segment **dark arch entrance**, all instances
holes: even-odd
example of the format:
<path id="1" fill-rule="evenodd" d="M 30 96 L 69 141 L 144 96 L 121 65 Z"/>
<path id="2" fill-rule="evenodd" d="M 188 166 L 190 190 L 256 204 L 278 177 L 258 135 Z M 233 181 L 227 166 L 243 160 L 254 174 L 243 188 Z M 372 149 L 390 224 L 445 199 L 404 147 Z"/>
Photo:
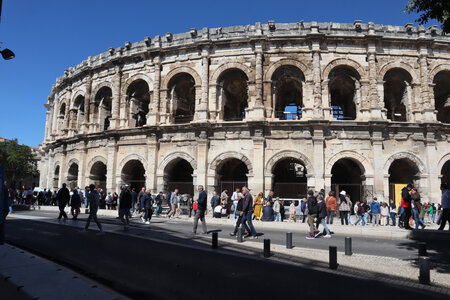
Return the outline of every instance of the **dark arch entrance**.
<path id="1" fill-rule="evenodd" d="M 433 81 L 434 85 L 435 108 L 437 111 L 437 120 L 446 123 L 450 123 L 450 71 L 440 71 L 435 77 Z"/>
<path id="2" fill-rule="evenodd" d="M 228 189 L 229 192 L 233 191 L 237 188 L 241 189 L 243 186 L 247 186 L 248 182 L 247 174 L 249 173 L 247 166 L 244 162 L 236 158 L 232 158 L 225 161 L 219 166 L 217 167 L 218 185 L 218 190 L 215 190 L 218 194 L 224 190 L 224 189 Z"/>
<path id="3" fill-rule="evenodd" d="M 245 110 L 248 106 L 248 78 L 244 72 L 238 69 L 233 69 L 225 71 L 220 77 L 218 81 L 221 88 L 222 88 L 220 92 L 222 99 L 223 119 L 226 121 L 240 121 L 245 119 Z"/>
<path id="4" fill-rule="evenodd" d="M 78 186 L 78 176 L 79 168 L 77 163 L 74 163 L 69 167 L 67 179 L 67 183 L 70 189 L 73 189 Z"/>
<path id="5" fill-rule="evenodd" d="M 59 177 L 60 169 L 59 165 L 57 166 L 56 166 L 54 171 L 53 178 L 53 187 L 55 188 L 59 188 Z"/>
<path id="6" fill-rule="evenodd" d="M 91 168 L 89 178 L 91 182 L 88 184 L 93 184 L 97 187 L 99 187 L 104 190 L 106 190 L 106 183 L 107 165 L 102 162 L 99 161 L 95 162 Z"/>
<path id="7" fill-rule="evenodd" d="M 129 117 L 130 127 L 140 127 L 146 125 L 146 118 L 149 111 L 150 96 L 149 87 L 146 81 L 138 79 L 129 86 L 127 90 L 127 98 L 129 102 L 128 109 L 129 107 L 130 113 Z"/>
<path id="8" fill-rule="evenodd" d="M 189 162 L 184 159 L 179 158 L 172 162 L 167 166 L 166 165 L 164 180 L 165 184 L 165 188 L 167 192 L 171 192 L 177 188 L 180 194 L 188 194 L 192 196 L 194 195 L 193 177 L 192 175 L 194 170 Z"/>
<path id="9" fill-rule="evenodd" d="M 387 110 L 387 118 L 394 121 L 400 121 L 407 122 L 407 116 L 406 105 L 408 101 L 408 97 L 407 88 L 411 83 L 412 79 L 409 73 L 402 69 L 396 68 L 388 71 L 384 76 L 384 103 Z"/>
<path id="10" fill-rule="evenodd" d="M 301 119 L 303 103 L 302 98 L 303 94 L 302 89 L 302 83 L 305 81 L 303 73 L 297 67 L 286 65 L 288 66 L 283 66 L 277 69 L 272 76 L 272 88 L 274 92 L 275 100 L 275 117 L 281 120 L 296 120 Z"/>
<path id="11" fill-rule="evenodd" d="M 390 199 L 395 199 L 395 185 L 402 184 L 400 185 L 405 186 L 409 183 L 417 184 L 417 182 L 420 178 L 420 172 L 416 164 L 412 161 L 406 158 L 400 158 L 402 159 L 397 159 L 393 161 L 389 168 L 388 172 L 389 176 L 389 195 Z"/>
<path id="12" fill-rule="evenodd" d="M 143 187 L 145 187 L 145 169 L 142 163 L 138 160 L 131 160 L 126 163 L 122 169 L 121 174 L 121 179 L 123 183 L 129 185 L 131 189 L 133 188 L 137 191 L 138 191 Z"/>
<path id="13" fill-rule="evenodd" d="M 304 165 L 300 160 L 293 158 L 287 158 L 282 160 L 278 161 L 272 171 L 273 177 L 273 186 L 272 190 L 274 191 L 275 195 L 281 198 L 299 198 L 306 197 L 307 191 L 307 184 L 306 169 Z"/>
<path id="14" fill-rule="evenodd" d="M 178 124 L 181 123 L 188 123 L 192 121 L 194 117 L 195 111 L 195 80 L 190 74 L 186 73 L 181 73 L 174 76 L 169 82 L 168 87 L 169 97 L 172 101 L 174 123 Z"/>
<path id="15" fill-rule="evenodd" d="M 333 110 L 333 117 L 338 120 L 352 120 L 356 119 L 356 107 L 354 98 L 356 93 L 356 82 L 360 80 L 359 74 L 352 68 L 345 66 L 336 66 L 329 74 L 329 83 L 330 105 Z"/>
<path id="16" fill-rule="evenodd" d="M 450 160 L 448 160 L 444 165 L 441 170 L 441 175 L 442 175 L 441 179 L 441 183 L 447 183 L 445 184 L 450 185 Z"/>
<path id="17" fill-rule="evenodd" d="M 361 168 L 354 160 L 347 158 L 342 158 L 337 161 L 333 166 L 331 171 L 332 177 L 331 179 L 332 189 L 338 195 L 343 190 L 350 195 L 350 198 L 353 204 L 357 201 L 366 200 L 364 199 L 363 176 L 363 172 Z"/>

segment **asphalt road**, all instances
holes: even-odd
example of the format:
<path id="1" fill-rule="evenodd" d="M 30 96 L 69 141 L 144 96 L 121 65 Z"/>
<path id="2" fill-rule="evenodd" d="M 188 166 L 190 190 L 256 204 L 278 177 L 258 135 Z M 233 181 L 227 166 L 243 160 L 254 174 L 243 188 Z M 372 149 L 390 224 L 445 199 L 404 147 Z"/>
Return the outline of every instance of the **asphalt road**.
<path id="1" fill-rule="evenodd" d="M 363 292 L 365 299 L 378 299 L 389 294 L 401 299 L 442 298 L 429 292 L 389 284 L 379 280 L 357 278 L 358 285 L 354 284 L 355 277 L 342 271 L 330 272 L 324 269 L 298 266 L 274 262 L 255 255 L 244 255 L 240 252 L 229 249 L 212 250 L 204 242 L 209 236 L 192 237 L 188 235 L 192 224 L 178 221 L 155 220 L 151 226 L 136 222 L 128 232 L 123 232 L 118 220 L 114 219 L 102 219 L 108 232 L 105 236 L 96 236 L 94 230 L 80 235 L 78 227 L 58 225 L 54 213 L 32 212 L 20 212 L 20 215 L 29 216 L 30 219 L 9 218 L 6 224 L 6 238 L 7 242 L 44 256 L 92 278 L 129 297 L 136 299 L 193 299 L 246 297 L 250 299 L 263 298 L 287 298 L 295 295 L 315 299 L 334 297 L 341 293 L 345 293 L 347 299 L 360 299 Z M 383 253 L 393 253 L 399 256 L 406 255 L 416 255 L 417 251 L 401 245 L 406 241 L 398 240 L 366 238 L 355 238 L 355 251 L 376 253 L 384 248 L 393 248 Z M 296 246 L 324 249 L 330 244 L 342 245 L 344 236 L 336 236 L 331 239 L 306 240 L 303 235 L 293 239 Z M 284 244 L 284 231 L 264 231 L 264 236 Z M 223 230 L 218 234 L 223 239 L 227 239 L 231 226 L 218 225 L 210 226 L 209 230 Z M 77 226 L 81 227 L 85 222 L 79 221 Z M 93 223 L 91 228 L 97 227 Z M 69 220 L 67 224 L 73 225 Z"/>

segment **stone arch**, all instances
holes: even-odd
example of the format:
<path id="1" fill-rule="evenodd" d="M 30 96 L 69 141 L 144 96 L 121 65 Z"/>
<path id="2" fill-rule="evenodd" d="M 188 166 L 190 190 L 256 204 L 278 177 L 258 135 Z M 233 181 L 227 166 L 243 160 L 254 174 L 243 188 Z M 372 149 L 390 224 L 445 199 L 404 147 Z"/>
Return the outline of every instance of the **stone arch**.
<path id="1" fill-rule="evenodd" d="M 94 156 L 89 162 L 86 170 L 89 172 L 91 171 L 93 165 L 97 162 L 101 162 L 105 165 L 107 165 L 107 159 L 105 157 L 101 156 Z"/>
<path id="2" fill-rule="evenodd" d="M 71 100 L 70 101 L 70 109 L 76 108 L 74 106 L 75 103 L 75 100 L 80 96 L 85 97 L 85 92 L 82 90 L 78 90 L 71 95 L 73 95 Z"/>
<path id="3" fill-rule="evenodd" d="M 228 151 L 230 152 L 225 152 L 218 155 L 213 159 L 209 165 L 209 169 L 213 171 L 215 171 L 218 166 L 222 163 L 229 159 L 234 158 L 239 160 L 243 162 L 247 167 L 249 174 L 253 174 L 253 169 L 252 164 L 250 160 L 248 157 L 241 153 L 233 151 Z"/>
<path id="4" fill-rule="evenodd" d="M 426 172 L 426 167 L 419 157 L 417 157 L 414 153 L 403 151 L 405 152 L 399 152 L 392 155 L 386 160 L 383 171 L 384 171 L 384 175 L 389 173 L 389 169 L 391 165 L 395 160 L 400 159 L 407 159 L 415 163 L 419 170 L 420 174 L 425 174 Z"/>
<path id="5" fill-rule="evenodd" d="M 349 67 L 355 71 L 360 77 L 362 82 L 363 81 L 367 80 L 367 76 L 365 68 L 363 67 L 357 62 L 351 59 L 345 58 L 337 58 L 329 63 L 323 70 L 322 75 L 323 80 L 327 80 L 331 71 L 336 67 Z"/>
<path id="6" fill-rule="evenodd" d="M 68 163 L 67 165 L 67 169 L 71 169 L 70 168 L 72 164 L 77 164 L 79 167 L 79 163 L 78 159 L 74 158 L 72 158 Z"/>
<path id="7" fill-rule="evenodd" d="M 105 81 L 98 83 L 92 90 L 91 96 L 95 98 L 98 92 L 104 87 L 107 87 L 112 90 L 110 91 L 113 92 L 113 88 L 111 83 L 106 81 Z M 113 96 L 114 98 L 114 95 Z"/>
<path id="8" fill-rule="evenodd" d="M 326 164 L 325 169 L 325 174 L 331 174 L 331 169 L 332 171 L 333 166 L 338 160 L 348 158 L 346 159 L 351 159 L 353 161 L 359 166 L 361 170 L 361 174 L 362 174 L 366 177 L 374 176 L 373 175 L 373 169 L 372 165 L 367 158 L 355 151 L 348 150 L 344 150 L 334 155 L 330 158 Z"/>
<path id="9" fill-rule="evenodd" d="M 190 75 L 194 78 L 195 84 L 195 86 L 200 86 L 201 84 L 201 78 L 198 74 L 193 68 L 186 66 L 179 66 L 181 67 L 177 67 L 169 72 L 165 77 L 164 81 L 163 82 L 162 89 L 164 89 L 168 88 L 168 84 L 173 77 L 181 73 L 186 73 Z"/>
<path id="10" fill-rule="evenodd" d="M 122 159 L 120 163 L 116 169 L 118 175 L 120 178 L 120 174 L 126 163 L 132 160 L 137 160 L 141 162 L 144 167 L 144 169 L 147 165 L 147 163 L 145 159 L 141 156 L 137 154 L 130 154 L 128 155 Z"/>
<path id="11" fill-rule="evenodd" d="M 53 168 L 53 174 L 58 166 L 60 169 L 61 170 L 60 164 L 61 165 L 60 161 L 58 161 L 54 163 Z"/>
<path id="12" fill-rule="evenodd" d="M 280 67 L 285 66 L 292 66 L 296 67 L 304 74 L 306 82 L 307 81 L 312 80 L 310 72 L 310 68 L 307 67 L 303 62 L 293 59 L 286 58 L 278 61 L 270 65 L 267 71 L 264 75 L 264 81 L 269 82 L 267 81 L 271 81 L 272 76 L 275 71 Z"/>
<path id="13" fill-rule="evenodd" d="M 122 94 L 124 95 L 126 94 L 128 89 L 135 81 L 142 80 L 146 82 L 149 88 L 149 92 L 153 90 L 153 83 L 150 77 L 145 74 L 139 73 L 137 74 L 131 75 L 125 82 L 123 85 L 122 90 Z"/>
<path id="14" fill-rule="evenodd" d="M 450 71 L 450 64 L 446 63 L 439 63 L 439 64 L 432 66 L 429 74 L 429 78 L 430 82 L 433 82 L 434 78 L 439 72 L 444 71 Z"/>
<path id="15" fill-rule="evenodd" d="M 401 61 L 392 61 L 383 65 L 378 73 L 378 79 L 377 77 L 378 82 L 382 82 L 385 75 L 389 70 L 396 68 L 401 69 L 405 71 L 410 75 L 412 79 L 412 83 L 416 83 L 419 81 L 416 73 L 412 67 L 408 64 Z"/>
<path id="16" fill-rule="evenodd" d="M 216 84 L 220 76 L 221 75 L 226 71 L 230 69 L 238 69 L 245 73 L 250 82 L 254 82 L 254 73 L 250 68 L 243 64 L 238 62 L 226 62 L 222 64 L 212 73 L 210 81 L 211 84 Z"/>
<path id="17" fill-rule="evenodd" d="M 438 163 L 437 166 L 437 171 L 440 173 L 446 162 L 450 161 L 450 153 L 445 154 L 443 157 L 442 156 Z"/>
<path id="18" fill-rule="evenodd" d="M 298 159 L 305 164 L 306 169 L 309 175 L 310 174 L 314 174 L 313 166 L 311 162 L 308 157 L 300 152 L 292 150 L 284 150 L 279 152 L 278 152 L 271 157 L 266 164 L 265 171 L 266 174 L 271 174 L 273 170 L 273 169 L 280 160 L 287 158 L 293 158 Z"/>
<path id="19" fill-rule="evenodd" d="M 177 159 L 183 159 L 190 163 L 190 164 L 195 171 L 197 167 L 197 163 L 196 161 L 192 156 L 185 152 L 179 152 L 175 152 L 168 155 L 164 157 L 164 158 L 160 163 L 158 169 L 159 172 L 164 172 L 164 171 L 169 164 L 173 161 Z"/>

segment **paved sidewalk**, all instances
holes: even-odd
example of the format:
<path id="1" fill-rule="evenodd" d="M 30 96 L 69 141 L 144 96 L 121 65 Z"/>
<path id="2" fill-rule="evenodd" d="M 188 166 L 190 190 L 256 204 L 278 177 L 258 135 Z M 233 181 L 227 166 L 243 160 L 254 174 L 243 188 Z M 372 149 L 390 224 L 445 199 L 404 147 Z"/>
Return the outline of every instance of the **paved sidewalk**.
<path id="1" fill-rule="evenodd" d="M 69 300 L 90 299 L 94 300 L 127 299 L 127 298 L 101 286 L 97 283 L 61 266 L 20 249 L 7 244 L 0 245 L 0 290 L 2 294 L 1 299 L 48 299 Z"/>

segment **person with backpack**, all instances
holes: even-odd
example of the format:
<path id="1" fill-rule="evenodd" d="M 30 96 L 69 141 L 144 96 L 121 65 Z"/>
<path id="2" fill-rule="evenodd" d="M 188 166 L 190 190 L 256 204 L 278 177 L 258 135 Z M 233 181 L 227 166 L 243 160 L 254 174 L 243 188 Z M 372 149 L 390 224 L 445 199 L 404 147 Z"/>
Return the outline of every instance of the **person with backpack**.
<path id="1" fill-rule="evenodd" d="M 355 207 L 357 207 L 357 211 L 355 211 L 356 214 L 358 218 L 356 222 L 354 223 L 355 227 L 361 220 L 362 226 L 364 226 L 366 225 L 366 221 L 364 217 L 366 212 L 365 209 L 364 205 L 365 204 L 358 201 L 355 203 Z"/>
<path id="2" fill-rule="evenodd" d="M 350 212 L 351 208 L 352 205 L 350 201 L 347 200 L 346 195 L 346 191 L 342 190 L 340 193 L 338 203 L 340 215 L 341 223 L 341 225 L 347 225 L 349 224 L 348 220 L 348 216 Z"/>
<path id="3" fill-rule="evenodd" d="M 327 214 L 326 223 L 329 224 L 333 224 L 333 219 L 334 219 L 337 207 L 337 200 L 334 196 L 334 191 L 330 191 L 328 196 L 325 201 L 327 210 Z"/>
<path id="4" fill-rule="evenodd" d="M 142 198 L 142 202 L 143 200 L 142 206 L 145 212 L 143 217 L 141 217 L 142 221 L 146 224 L 150 224 L 150 222 L 153 212 L 152 207 L 153 203 L 153 199 L 151 194 L 151 190 L 149 188 L 147 192 Z"/>
<path id="5" fill-rule="evenodd" d="M 77 220 L 77 218 L 80 212 L 81 202 L 81 198 L 77 190 L 75 189 L 73 189 L 73 193 L 71 197 L 71 201 L 70 202 L 72 219 L 75 220 Z"/>
<path id="6" fill-rule="evenodd" d="M 307 222 L 309 226 L 310 230 L 309 231 L 309 235 L 305 238 L 308 239 L 313 239 L 316 237 L 316 233 L 315 220 L 317 217 L 318 212 L 317 201 L 316 197 L 314 196 L 314 192 L 310 189 L 307 194 L 308 194 L 307 203 L 308 213 Z"/>
<path id="7" fill-rule="evenodd" d="M 331 238 L 331 233 L 328 227 L 326 221 L 327 213 L 327 209 L 326 202 L 325 204 L 323 194 L 319 194 L 317 197 L 317 205 L 318 215 L 316 224 L 317 230 L 319 229 L 319 225 L 322 224 L 324 228 L 325 233 L 327 233 L 322 237 L 327 238 Z"/>

